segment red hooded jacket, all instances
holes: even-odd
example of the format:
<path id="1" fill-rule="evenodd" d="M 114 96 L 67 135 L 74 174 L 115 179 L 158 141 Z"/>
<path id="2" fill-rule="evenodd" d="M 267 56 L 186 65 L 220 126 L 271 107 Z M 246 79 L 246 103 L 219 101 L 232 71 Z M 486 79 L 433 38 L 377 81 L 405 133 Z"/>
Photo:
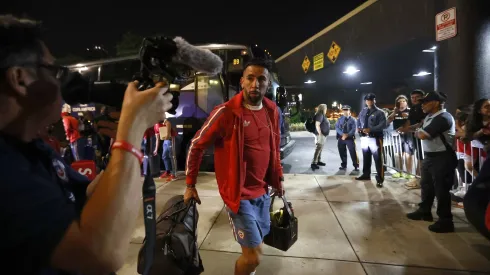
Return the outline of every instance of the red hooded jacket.
<path id="1" fill-rule="evenodd" d="M 78 130 L 79 125 L 79 121 L 68 113 L 62 113 L 62 119 L 65 131 L 66 136 L 70 143 L 77 141 L 80 137 L 79 128 Z"/>
<path id="2" fill-rule="evenodd" d="M 189 185 L 196 184 L 199 168 L 204 151 L 207 147 L 214 143 L 215 172 L 220 194 L 224 202 L 233 212 L 237 213 L 239 208 L 241 197 L 241 191 L 245 181 L 245 174 L 246 168 L 243 159 L 244 138 L 243 121 L 243 90 L 227 102 L 215 107 L 201 129 L 197 132 L 190 145 L 186 165 L 186 183 Z M 266 178 L 266 182 L 275 189 L 282 190 L 283 171 L 280 161 L 280 134 L 279 115 L 276 104 L 270 100 L 264 97 L 263 104 L 270 118 L 272 130 L 271 141 L 270 143 L 272 148 L 269 167 Z"/>

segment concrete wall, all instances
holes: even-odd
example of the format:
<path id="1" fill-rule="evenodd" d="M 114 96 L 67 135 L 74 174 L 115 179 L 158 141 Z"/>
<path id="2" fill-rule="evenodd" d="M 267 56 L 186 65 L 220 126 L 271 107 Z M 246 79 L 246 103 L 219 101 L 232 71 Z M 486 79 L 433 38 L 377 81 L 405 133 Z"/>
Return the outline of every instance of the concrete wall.
<path id="1" fill-rule="evenodd" d="M 316 88 L 308 89 L 305 93 L 305 105 L 309 104 L 307 93 L 322 93 L 322 96 L 314 96 L 311 100 L 316 103 L 321 97 L 336 100 L 344 100 L 342 94 L 344 90 L 353 91 L 358 90 L 359 95 L 351 94 L 345 100 L 352 102 L 352 98 L 361 97 L 364 91 L 374 92 L 378 94 L 378 103 L 383 104 L 391 104 L 399 93 L 406 93 L 415 88 L 420 88 L 429 90 L 433 89 L 433 80 L 432 75 L 423 79 L 411 77 L 417 70 L 422 69 L 433 70 L 433 53 L 422 53 L 423 49 L 430 48 L 435 42 L 434 27 L 434 1 L 422 0 L 375 0 L 367 7 L 349 19 L 285 58 L 278 60 L 277 64 L 282 82 L 288 85 L 303 85 L 307 79 L 314 79 Z M 321 52 L 327 53 L 333 40 L 342 47 L 339 59 L 333 65 L 325 56 L 325 68 L 313 73 L 313 64 L 305 75 L 301 65 L 306 54 L 312 63 L 313 56 Z M 349 77 L 342 73 L 349 64 L 357 66 L 361 71 L 354 77 Z M 359 84 L 368 81 L 374 83 L 370 88 Z"/>
<path id="2" fill-rule="evenodd" d="M 341 46 L 342 50 L 338 60 L 335 65 L 329 65 L 328 67 L 336 66 L 354 60 L 361 59 L 369 55 L 385 51 L 391 48 L 418 39 L 434 40 L 434 1 L 420 0 L 378 0 L 360 12 L 332 30 L 277 63 L 281 76 L 287 79 L 295 80 L 304 76 L 301 65 L 306 54 L 312 62 L 313 56 L 320 52 L 327 52 L 333 40 Z M 312 74 L 311 68 L 308 75 Z"/>

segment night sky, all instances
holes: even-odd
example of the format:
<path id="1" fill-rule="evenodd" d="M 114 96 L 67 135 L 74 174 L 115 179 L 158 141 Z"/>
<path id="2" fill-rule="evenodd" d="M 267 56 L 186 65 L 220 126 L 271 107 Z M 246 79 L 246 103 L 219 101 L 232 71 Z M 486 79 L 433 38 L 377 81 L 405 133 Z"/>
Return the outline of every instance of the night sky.
<path id="1" fill-rule="evenodd" d="M 60 57 L 70 54 L 80 55 L 87 48 L 102 44 L 112 56 L 115 52 L 115 46 L 125 32 L 130 31 L 142 36 L 155 34 L 178 35 L 193 43 L 223 43 L 256 44 L 267 50 L 276 58 L 298 45 L 364 2 L 364 0 L 342 0 L 328 5 L 319 1 L 291 1 L 292 5 L 283 2 L 279 5 L 268 4 L 274 1 L 259 1 L 255 2 L 243 1 L 212 2 L 200 1 L 161 1 L 141 0 L 132 2 L 126 1 L 83 0 L 79 1 L 55 1 L 51 0 L 19 1 L 5 0 L 0 7 L 0 14 L 10 13 L 42 21 L 47 31 L 45 40 L 55 56 Z M 126 6 L 122 3 L 132 3 Z"/>

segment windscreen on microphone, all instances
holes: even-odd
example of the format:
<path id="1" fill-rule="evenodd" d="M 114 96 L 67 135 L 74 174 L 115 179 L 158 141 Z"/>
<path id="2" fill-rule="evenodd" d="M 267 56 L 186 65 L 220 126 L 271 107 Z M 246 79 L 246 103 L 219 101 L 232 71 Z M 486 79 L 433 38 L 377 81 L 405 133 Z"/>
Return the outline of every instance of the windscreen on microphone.
<path id="1" fill-rule="evenodd" d="M 176 37 L 172 40 L 176 43 L 177 51 L 171 60 L 174 62 L 184 64 L 200 72 L 211 74 L 217 74 L 221 72 L 223 67 L 223 62 L 219 56 L 206 49 L 202 49 L 192 45 L 187 42 L 181 37 Z"/>

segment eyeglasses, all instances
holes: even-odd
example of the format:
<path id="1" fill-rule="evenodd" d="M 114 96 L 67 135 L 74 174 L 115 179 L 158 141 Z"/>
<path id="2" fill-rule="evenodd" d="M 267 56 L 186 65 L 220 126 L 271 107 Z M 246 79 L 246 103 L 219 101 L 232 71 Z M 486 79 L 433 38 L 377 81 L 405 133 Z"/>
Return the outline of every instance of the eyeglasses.
<path id="1" fill-rule="evenodd" d="M 32 67 L 43 68 L 49 71 L 52 76 L 58 79 L 61 79 L 69 73 L 69 69 L 67 67 L 58 65 L 41 63 L 25 63 L 23 64 L 13 65 L 9 67 L 17 66 L 24 67 Z M 9 68 L 3 68 L 0 70 L 6 70 Z"/>
<path id="2" fill-rule="evenodd" d="M 60 79 L 67 75 L 69 71 L 69 70 L 67 67 L 58 65 L 46 64 L 40 63 L 42 64 L 37 64 L 39 67 L 47 69 L 52 75 L 58 79 Z"/>

